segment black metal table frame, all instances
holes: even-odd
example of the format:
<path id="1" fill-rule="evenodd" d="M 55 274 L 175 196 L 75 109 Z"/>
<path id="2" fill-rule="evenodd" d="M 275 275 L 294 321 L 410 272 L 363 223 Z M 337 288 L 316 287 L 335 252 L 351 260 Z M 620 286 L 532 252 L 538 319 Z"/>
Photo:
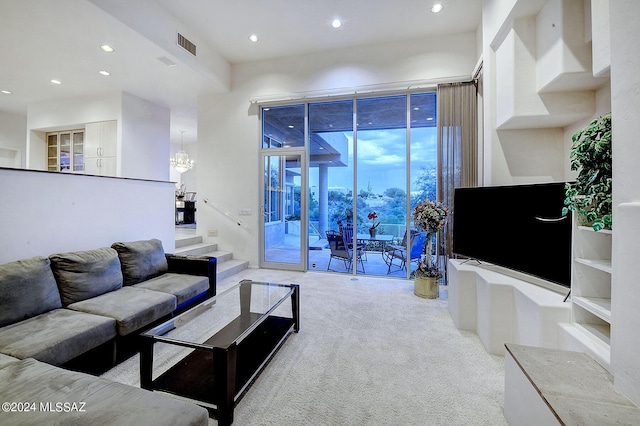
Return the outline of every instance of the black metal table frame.
<path id="1" fill-rule="evenodd" d="M 261 315 L 261 320 L 254 323 L 229 343 L 218 346 L 212 345 L 193 343 L 146 333 L 141 333 L 140 364 L 140 377 L 141 387 L 148 390 L 157 390 L 153 376 L 153 348 L 156 341 L 212 353 L 214 385 L 211 390 L 211 400 L 216 402 L 214 410 L 207 402 L 187 398 L 215 413 L 219 425 L 231 425 L 233 421 L 234 410 L 237 400 L 244 392 L 284 342 L 292 330 L 297 333 L 300 329 L 299 312 L 299 285 L 295 284 L 284 285 L 271 283 L 270 285 L 290 287 L 290 291 L 265 313 Z M 251 337 L 252 333 L 268 319 L 270 314 L 290 296 L 291 297 L 292 311 L 292 322 L 288 329 L 257 368 L 253 370 L 240 390 L 236 390 L 238 367 L 238 346 L 242 341 Z M 240 288 L 240 301 L 241 313 L 238 318 L 253 315 L 250 311 L 251 286 L 241 286 L 244 281 L 239 284 Z M 164 334 L 173 329 L 171 326 L 173 319 L 158 327 L 166 327 Z M 238 286 L 234 287 L 218 295 L 214 299 L 220 298 Z M 221 331 L 213 335 L 210 340 L 214 339 Z M 212 302 L 212 298 L 202 303 Z M 175 318 L 189 313 L 188 311 Z M 192 310 L 198 309 L 197 305 Z"/>

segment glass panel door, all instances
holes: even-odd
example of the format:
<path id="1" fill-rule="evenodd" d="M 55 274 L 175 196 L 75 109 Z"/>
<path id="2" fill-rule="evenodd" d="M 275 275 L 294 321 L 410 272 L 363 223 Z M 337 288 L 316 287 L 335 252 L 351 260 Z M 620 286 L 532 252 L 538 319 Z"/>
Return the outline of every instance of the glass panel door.
<path id="1" fill-rule="evenodd" d="M 309 134 L 309 234 L 308 269 L 312 270 L 351 273 L 354 266 L 363 269 L 363 262 L 353 262 L 353 252 L 342 248 L 342 230 L 353 224 L 353 191 L 354 187 L 353 112 L 354 101 L 350 99 L 341 101 L 310 103 L 308 108 Z"/>
<path id="2" fill-rule="evenodd" d="M 356 162 L 357 174 L 357 218 L 356 223 L 357 243 L 366 255 L 366 274 L 371 275 L 406 277 L 411 265 L 411 256 L 404 250 L 390 248 L 402 244 L 407 227 L 406 215 L 407 203 L 407 95 L 358 99 L 357 104 Z"/>
<path id="3" fill-rule="evenodd" d="M 263 191 L 262 208 L 263 212 L 261 230 L 261 267 L 269 268 L 300 270 L 304 270 L 306 246 L 303 242 L 306 236 L 302 206 L 304 202 L 301 191 L 305 177 L 302 171 L 305 171 L 303 149 L 296 152 L 287 152 L 279 149 L 277 155 L 262 154 L 262 185 Z"/>

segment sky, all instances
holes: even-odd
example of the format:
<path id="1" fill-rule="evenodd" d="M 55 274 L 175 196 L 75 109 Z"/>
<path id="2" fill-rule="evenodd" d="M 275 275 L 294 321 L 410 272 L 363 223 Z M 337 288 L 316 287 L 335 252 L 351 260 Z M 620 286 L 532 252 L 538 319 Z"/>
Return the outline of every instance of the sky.
<path id="1" fill-rule="evenodd" d="M 406 129 L 388 129 L 386 130 L 369 130 L 359 131 L 357 135 L 358 171 L 358 190 L 367 189 L 369 183 L 374 194 L 381 194 L 388 188 L 396 187 L 404 189 L 406 177 Z M 424 167 L 436 167 L 436 127 L 423 127 L 411 130 L 411 166 L 414 173 Z M 329 171 L 329 190 L 340 188 L 353 188 L 353 169 L 349 167 L 331 167 Z M 349 148 L 349 163 L 353 164 L 353 154 L 354 144 L 351 132 L 345 132 Z M 309 183 L 312 188 L 318 186 L 317 173 L 311 171 Z"/>

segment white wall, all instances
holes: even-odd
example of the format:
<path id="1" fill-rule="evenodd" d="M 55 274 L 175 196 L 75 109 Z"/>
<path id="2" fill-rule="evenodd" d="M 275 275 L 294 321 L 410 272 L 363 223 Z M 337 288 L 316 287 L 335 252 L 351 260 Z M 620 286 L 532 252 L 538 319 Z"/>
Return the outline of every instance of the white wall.
<path id="1" fill-rule="evenodd" d="M 443 79 L 458 76 L 469 76 L 477 62 L 475 31 L 466 34 L 357 48 L 237 65 L 232 68 L 232 89 L 229 93 L 200 97 L 198 108 L 198 227 L 199 233 L 206 236 L 208 230 L 218 229 L 220 237 L 211 239 L 219 243 L 219 249 L 233 251 L 235 257 L 248 260 L 251 266 L 258 266 L 258 222 L 260 211 L 259 197 L 258 150 L 260 142 L 259 107 L 248 102 L 251 97 L 267 96 L 355 87 L 416 80 Z M 205 197 L 236 216 L 241 208 L 250 208 L 254 214 L 240 218 L 251 228 L 247 231 L 202 202 Z"/>
<path id="2" fill-rule="evenodd" d="M 75 129 L 84 128 L 86 123 L 102 121 L 117 120 L 120 127 L 122 97 L 121 92 L 111 92 L 100 96 L 89 96 L 66 99 L 60 99 L 30 104 L 27 111 L 27 168 L 38 170 L 47 170 L 46 157 L 46 143 L 45 132 L 50 131 Z"/>
<path id="3" fill-rule="evenodd" d="M 640 57 L 637 46 L 640 39 L 640 28 L 637 24 L 637 18 L 640 14 L 640 3 L 636 0 L 590 0 L 594 24 L 592 34 L 585 34 L 586 39 L 593 38 L 593 75 L 607 75 L 609 71 L 609 55 L 606 49 L 610 49 L 610 84 L 595 90 L 595 109 L 591 116 L 566 125 L 562 129 L 563 170 L 566 179 L 574 179 L 575 173 L 569 170 L 569 153 L 572 135 L 594 118 L 611 111 L 613 118 L 613 201 L 614 205 L 612 295 L 611 358 L 615 387 L 640 405 L 640 365 L 637 354 L 640 343 L 640 288 L 637 278 L 640 274 L 640 263 L 636 262 L 640 255 L 640 174 L 640 151 L 637 140 L 640 133 L 640 76 L 637 71 L 640 67 Z M 508 183 L 513 181 L 519 167 L 513 167 L 495 129 L 495 113 L 496 109 L 495 88 L 495 80 L 485 77 L 485 183 Z M 483 0 L 484 76 L 496 73 L 494 56 L 489 46 L 512 7 L 523 9 L 546 4 L 546 0 Z M 541 168 L 531 165 L 536 171 Z M 610 21 L 605 20 L 610 13 Z M 608 41 L 610 28 L 610 47 Z"/>
<path id="4" fill-rule="evenodd" d="M 122 93 L 122 99 L 119 132 L 120 145 L 118 162 L 119 176 L 146 179 L 169 180 L 169 167 L 168 163 L 170 156 L 169 140 L 170 124 L 170 110 L 167 108 L 127 93 Z"/>
<path id="5" fill-rule="evenodd" d="M 16 167 L 18 168 L 25 167 L 26 161 L 25 152 L 26 154 L 26 116 L 22 115 L 4 112 L 0 111 L 0 167 Z"/>
<path id="6" fill-rule="evenodd" d="M 125 92 L 118 91 L 96 96 L 80 97 L 35 103 L 28 106 L 27 119 L 27 168 L 37 170 L 46 170 L 46 150 L 45 132 L 64 129 L 84 128 L 86 123 L 115 120 L 118 122 L 117 137 L 117 147 L 118 153 L 117 176 L 157 180 L 169 180 L 169 139 L 170 113 L 169 109 Z"/>
<path id="7" fill-rule="evenodd" d="M 638 280 L 640 273 L 640 213 L 640 208 L 630 209 L 636 214 L 622 222 L 616 222 L 620 217 L 619 204 L 640 201 L 640 151 L 638 143 L 640 132 L 640 56 L 637 51 L 640 34 L 637 18 L 640 14 L 640 3 L 636 0 L 610 0 L 611 36 L 611 84 L 613 141 L 613 191 L 614 213 L 612 296 L 612 317 L 611 360 L 614 371 L 614 382 L 617 388 L 640 406 L 640 359 L 637 352 L 640 347 L 640 287 Z"/>
<path id="8" fill-rule="evenodd" d="M 54 253 L 92 249 L 110 245 L 114 242 L 154 238 L 160 239 L 166 252 L 173 252 L 175 247 L 174 234 L 174 191 L 172 183 L 37 171 L 0 169 L 0 209 L 1 225 L 0 264 L 39 255 L 46 256 Z"/>
<path id="9" fill-rule="evenodd" d="M 575 178 L 569 167 L 569 152 L 571 145 L 571 135 L 593 118 L 610 111 L 607 79 L 594 79 L 589 70 L 591 58 L 583 24 L 579 20 L 585 17 L 582 0 L 561 1 L 557 0 L 483 0 L 484 116 L 484 185 L 502 185 L 569 180 Z M 516 37 L 513 27 L 529 38 L 526 43 Z M 543 87 L 554 92 L 537 93 Z M 514 131 L 495 130 L 500 126 Z M 512 26 L 504 24 L 513 19 Z M 515 45 L 516 41 L 527 46 Z"/>

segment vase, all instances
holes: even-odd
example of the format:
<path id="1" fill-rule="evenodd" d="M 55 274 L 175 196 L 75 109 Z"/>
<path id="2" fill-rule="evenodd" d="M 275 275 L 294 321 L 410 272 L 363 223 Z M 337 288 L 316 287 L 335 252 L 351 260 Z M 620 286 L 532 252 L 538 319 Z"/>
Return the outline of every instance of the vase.
<path id="1" fill-rule="evenodd" d="M 420 297 L 424 298 L 433 299 L 438 298 L 439 294 L 439 283 L 440 279 L 437 277 L 416 277 L 414 280 L 414 294 Z"/>
<path id="2" fill-rule="evenodd" d="M 369 233 L 371 238 L 375 238 L 376 236 L 377 229 L 372 227 L 373 228 L 369 228 Z"/>

